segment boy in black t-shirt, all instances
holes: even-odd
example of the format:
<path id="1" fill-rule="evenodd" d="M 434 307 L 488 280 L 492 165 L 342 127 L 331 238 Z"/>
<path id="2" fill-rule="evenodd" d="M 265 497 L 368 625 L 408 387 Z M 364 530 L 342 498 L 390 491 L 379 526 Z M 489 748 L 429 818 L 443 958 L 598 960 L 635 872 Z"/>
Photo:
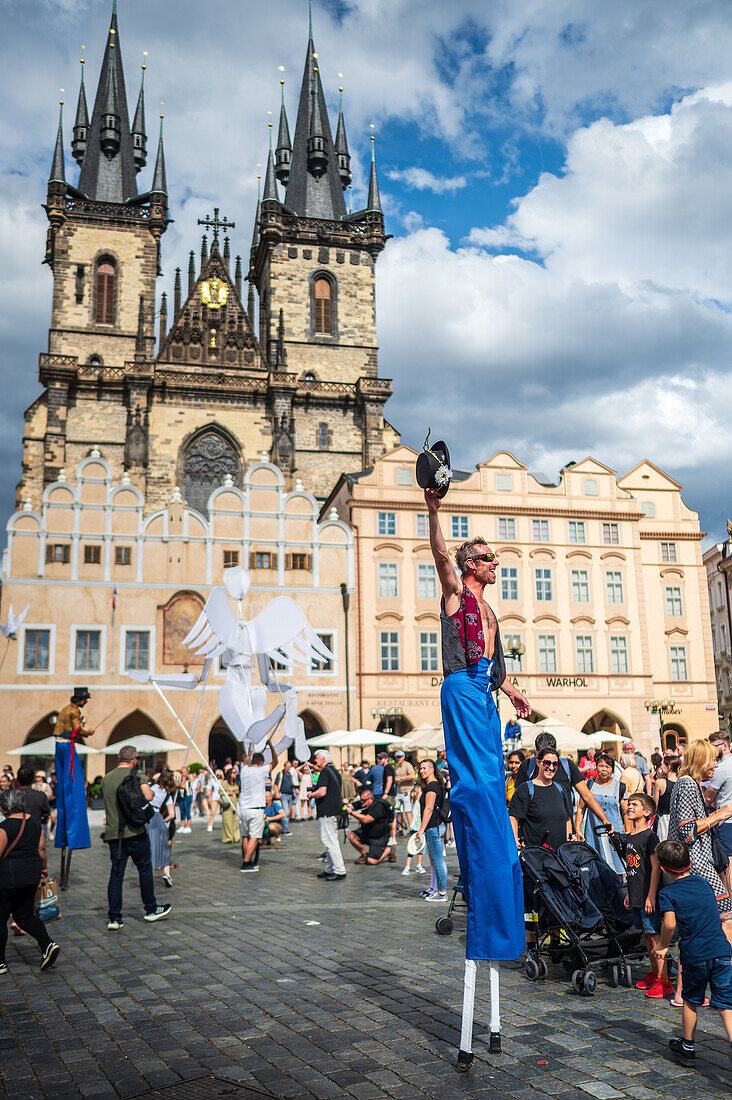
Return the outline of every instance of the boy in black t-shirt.
<path id="1" fill-rule="evenodd" d="M 649 822 L 657 810 L 652 798 L 642 792 L 628 797 L 627 817 L 633 823 L 631 832 L 612 835 L 609 840 L 626 866 L 628 892 L 625 902 L 633 917 L 635 925 L 643 931 L 651 969 L 637 984 L 635 988 L 644 989 L 648 997 L 660 999 L 673 994 L 673 988 L 669 981 L 665 963 L 661 974 L 655 973 L 654 956 L 661 927 L 661 917 L 656 904 L 661 871 L 654 852 L 659 842 L 657 836 L 649 827 Z"/>
<path id="2" fill-rule="evenodd" d="M 661 868 L 671 881 L 659 894 L 659 906 L 663 916 L 663 925 L 654 957 L 658 970 L 665 965 L 668 948 L 675 929 L 679 930 L 679 952 L 682 968 L 683 1038 L 669 1040 L 671 1053 L 685 1066 L 695 1065 L 695 1036 L 699 1007 L 703 1004 L 707 986 L 710 985 L 712 1005 L 719 1010 L 730 1043 L 729 1054 L 732 1060 L 732 947 L 723 930 L 716 898 L 710 884 L 700 876 L 691 874 L 688 846 L 678 841 L 664 841 L 657 847 L 657 859 Z"/>

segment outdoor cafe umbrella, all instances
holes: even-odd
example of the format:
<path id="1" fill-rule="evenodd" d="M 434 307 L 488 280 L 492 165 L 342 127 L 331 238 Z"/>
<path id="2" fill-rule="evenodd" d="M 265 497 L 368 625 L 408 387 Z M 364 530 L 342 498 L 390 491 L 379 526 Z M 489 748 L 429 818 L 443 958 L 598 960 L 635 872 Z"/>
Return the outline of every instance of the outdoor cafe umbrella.
<path id="1" fill-rule="evenodd" d="M 389 744 L 395 748 L 410 749 L 418 748 L 436 751 L 445 749 L 445 739 L 442 725 L 434 726 L 424 723 L 404 735 L 398 742 L 393 739 Z"/>
<path id="2" fill-rule="evenodd" d="M 572 751 L 585 750 L 596 745 L 589 735 L 551 716 L 534 724 L 528 724 L 522 728 L 528 732 L 530 729 L 533 739 L 541 732 L 546 732 L 555 737 L 558 748 Z"/>
<path id="3" fill-rule="evenodd" d="M 100 751 L 106 755 L 117 755 L 123 745 L 130 745 L 137 749 L 139 755 L 151 755 L 157 753 L 163 753 L 187 749 L 187 744 L 173 742 L 146 734 L 140 734 L 122 740 L 101 750 L 91 750 Z"/>
<path id="4" fill-rule="evenodd" d="M 348 747 L 368 745 L 379 745 L 394 744 L 398 747 L 401 743 L 401 739 L 394 738 L 393 734 L 387 734 L 383 732 L 361 728 L 352 731 L 340 730 L 320 735 L 308 740 L 308 745 L 313 748 Z"/>
<path id="5" fill-rule="evenodd" d="M 35 741 L 14 749 L 8 751 L 8 755 L 30 756 L 54 756 L 57 739 L 53 736 L 48 736 L 40 740 Z M 81 755 L 88 755 L 95 754 L 103 750 L 88 747 L 76 741 L 75 747 L 77 752 Z"/>

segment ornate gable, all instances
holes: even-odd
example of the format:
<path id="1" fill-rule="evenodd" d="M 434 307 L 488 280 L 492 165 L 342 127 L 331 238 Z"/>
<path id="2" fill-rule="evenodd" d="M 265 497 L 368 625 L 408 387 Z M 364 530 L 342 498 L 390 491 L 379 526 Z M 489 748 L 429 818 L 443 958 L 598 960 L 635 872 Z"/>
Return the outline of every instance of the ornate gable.
<path id="1" fill-rule="evenodd" d="M 158 364 L 171 364 L 177 366 L 252 370 L 264 371 L 268 369 L 248 317 L 227 267 L 215 243 L 187 299 L 174 319 L 157 359 Z"/>

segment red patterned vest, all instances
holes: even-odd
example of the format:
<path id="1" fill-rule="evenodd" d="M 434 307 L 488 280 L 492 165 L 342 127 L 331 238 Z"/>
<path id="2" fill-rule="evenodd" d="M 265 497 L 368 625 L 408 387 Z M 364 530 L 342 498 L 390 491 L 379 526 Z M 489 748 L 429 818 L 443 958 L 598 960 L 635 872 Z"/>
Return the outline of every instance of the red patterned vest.
<path id="1" fill-rule="evenodd" d="M 482 624 L 482 619 L 477 599 L 469 588 L 463 585 L 460 607 L 457 612 L 450 617 L 455 624 L 461 645 L 465 653 L 468 664 L 476 664 L 482 659 L 485 653 L 485 642 Z"/>

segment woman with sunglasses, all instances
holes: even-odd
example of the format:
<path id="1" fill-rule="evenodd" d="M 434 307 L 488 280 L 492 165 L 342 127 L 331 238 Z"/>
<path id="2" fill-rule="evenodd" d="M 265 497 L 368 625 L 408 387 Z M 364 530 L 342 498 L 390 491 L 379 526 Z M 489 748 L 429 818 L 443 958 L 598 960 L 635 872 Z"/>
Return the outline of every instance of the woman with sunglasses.
<path id="1" fill-rule="evenodd" d="M 572 837 L 572 812 L 562 787 L 554 781 L 560 760 L 556 751 L 547 747 L 538 754 L 538 771 L 535 778 L 519 785 L 516 789 L 509 808 L 509 814 L 517 848 L 547 845 L 555 850 Z"/>

